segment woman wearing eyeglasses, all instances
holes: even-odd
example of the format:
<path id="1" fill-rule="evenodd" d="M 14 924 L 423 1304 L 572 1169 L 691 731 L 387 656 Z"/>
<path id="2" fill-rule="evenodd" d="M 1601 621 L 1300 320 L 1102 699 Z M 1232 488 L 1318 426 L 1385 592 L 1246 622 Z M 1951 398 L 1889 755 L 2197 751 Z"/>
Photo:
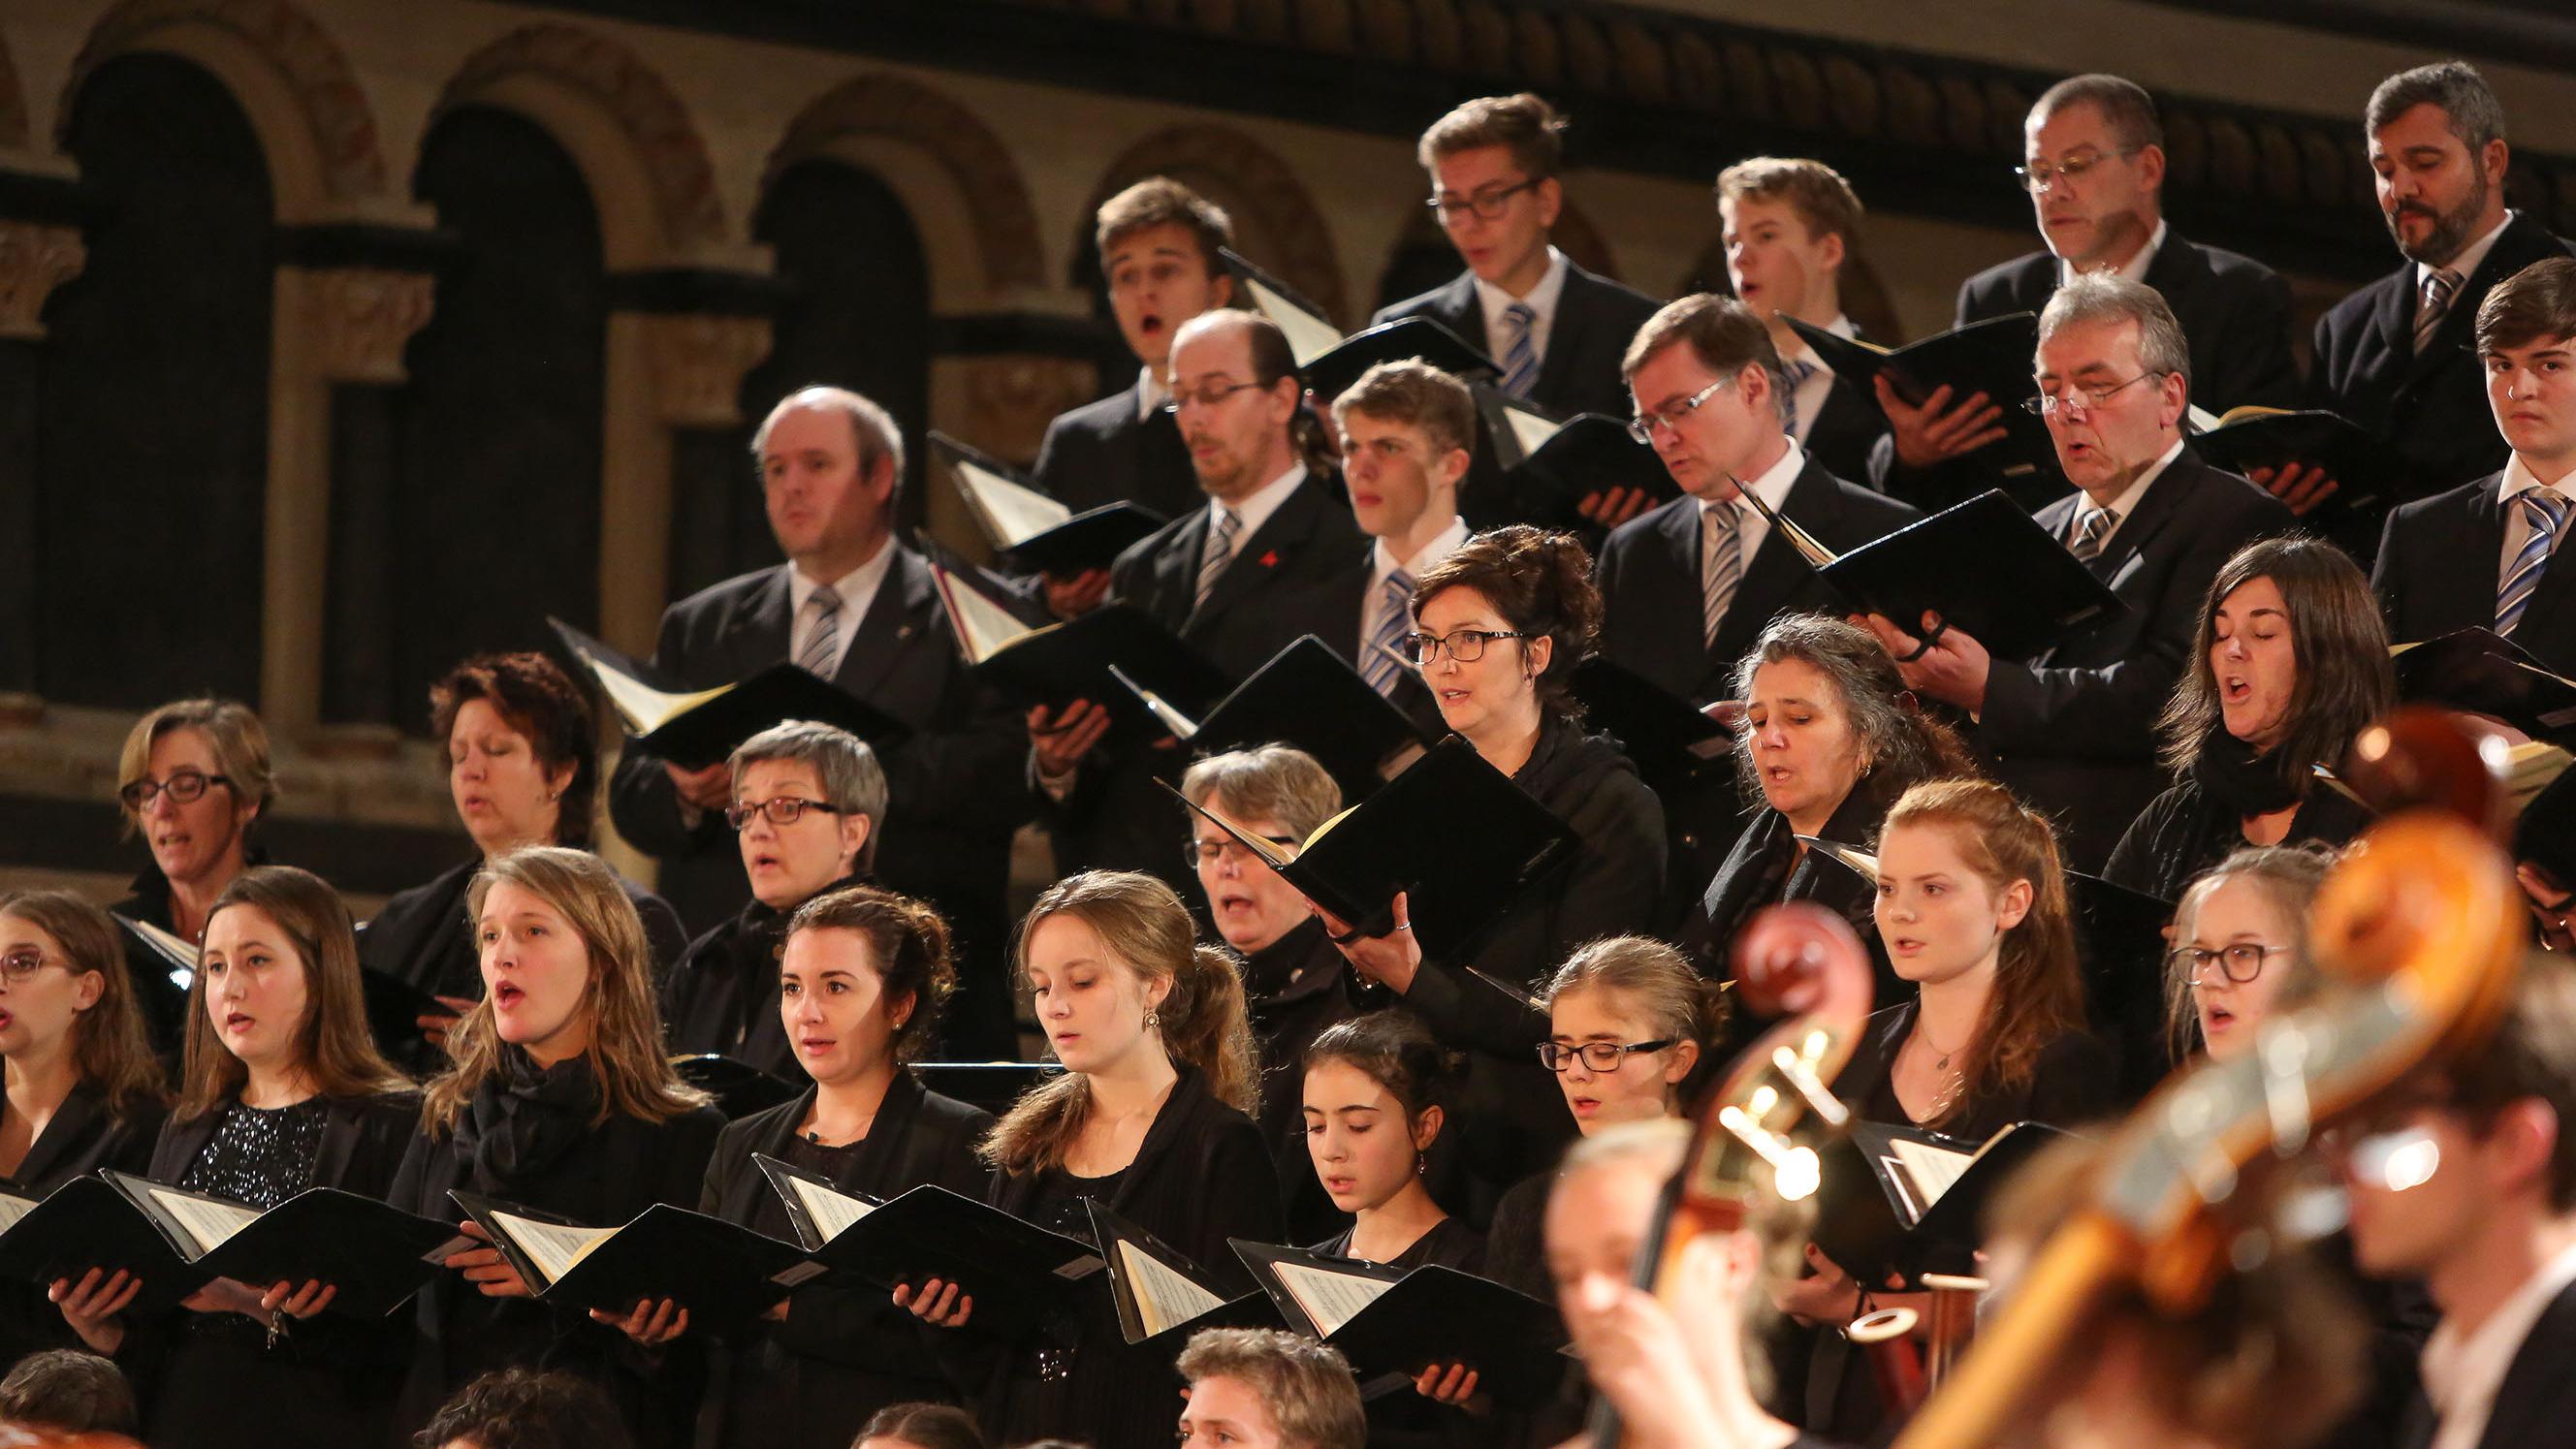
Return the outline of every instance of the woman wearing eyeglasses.
<path id="1" fill-rule="evenodd" d="M 599 773 L 592 710 L 577 685 L 543 654 L 526 652 L 469 657 L 430 689 L 432 734 L 447 744 L 450 792 L 457 814 L 477 848 L 478 856 L 386 901 L 359 938 L 362 965 L 435 999 L 440 1008 L 414 1023 L 420 1037 L 380 1042 L 388 1053 L 423 1073 L 444 1064 L 446 1038 L 483 992 L 478 957 L 465 902 L 470 882 L 486 864 L 524 845 L 554 845 L 589 850 L 595 837 Z M 687 941 L 677 915 L 660 897 L 630 883 L 624 888 L 644 925 L 657 968 L 677 958 Z"/>
<path id="2" fill-rule="evenodd" d="M 120 753 L 118 794 L 126 833 L 143 837 L 153 860 L 132 882 L 132 895 L 111 908 L 116 915 L 170 932 L 191 947 L 201 944 L 213 903 L 240 872 L 267 859 L 257 840 L 259 821 L 278 796 L 268 738 L 259 717 L 243 704 L 223 699 L 201 698 L 170 702 L 147 713 L 131 728 Z M 126 947 L 128 965 L 156 1048 L 175 1056 L 186 1025 L 186 977 L 172 978 L 170 963 L 137 942 Z"/>
<path id="3" fill-rule="evenodd" d="M 2391 707 L 2396 693 L 2386 628 L 2366 576 L 2342 551 L 2320 540 L 2292 536 L 2248 545 L 2227 562 L 2212 582 L 2199 616 L 2194 664 L 2162 715 L 2163 759 L 2176 781 L 2131 824 L 2105 866 L 2105 879 L 2161 899 L 2173 899 L 2192 878 L 2242 846 L 2319 842 L 2341 846 L 2369 823 L 2369 810 L 2316 778 L 2315 766 L 2339 764 L 2358 734 Z"/>
<path id="4" fill-rule="evenodd" d="M 1651 929 L 1665 875 L 1666 847 L 1661 806 L 1614 739 L 1585 733 L 1568 683 L 1577 663 L 1595 645 L 1602 609 L 1584 548 L 1572 537 L 1514 524 L 1475 536 L 1422 575 L 1413 597 L 1415 656 L 1446 723 L 1484 759 L 1573 828 L 1579 840 L 1569 866 L 1503 912 L 1468 959 L 1428 963 L 1412 936 L 1399 895 L 1392 934 L 1338 941 L 1359 971 L 1399 993 L 1446 1044 L 1480 1053 L 1461 1112 L 1464 1143 L 1477 1175 L 1495 1189 L 1515 1182 L 1553 1155 L 1564 1139 L 1566 1123 L 1548 1107 L 1527 1053 L 1546 1033 L 1540 1011 L 1505 991 L 1531 992 L 1584 941 Z M 1347 938 L 1347 924 L 1326 916 L 1328 930 Z"/>
<path id="5" fill-rule="evenodd" d="M 844 886 L 866 883 L 876 823 L 885 813 L 888 785 L 876 755 L 866 743 L 835 726 L 791 720 L 745 740 L 728 761 L 734 799 L 725 816 L 734 829 L 754 899 L 734 917 L 694 941 L 662 986 L 662 1014 L 673 1053 L 718 1053 L 800 1086 L 806 1078 L 779 1015 L 779 950 L 790 919 L 805 902 Z"/>

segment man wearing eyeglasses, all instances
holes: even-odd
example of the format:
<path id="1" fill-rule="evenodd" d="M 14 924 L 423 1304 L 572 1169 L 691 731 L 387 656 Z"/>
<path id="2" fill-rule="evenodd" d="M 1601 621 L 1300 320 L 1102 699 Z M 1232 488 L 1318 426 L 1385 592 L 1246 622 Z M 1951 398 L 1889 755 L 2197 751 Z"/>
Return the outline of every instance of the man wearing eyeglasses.
<path id="1" fill-rule="evenodd" d="M 1779 355 L 1763 320 L 1741 301 L 1705 293 L 1668 303 L 1637 332 L 1622 363 L 1634 400 L 1633 432 L 1653 447 L 1683 495 L 1614 530 L 1600 552 L 1595 575 L 1605 602 L 1600 652 L 1675 696 L 1701 706 L 1730 698 L 1736 665 L 1767 623 L 1782 613 L 1836 608 L 1836 596 L 1762 511 L 1743 499 L 1745 489 L 1836 551 L 1860 546 L 1921 517 L 1911 506 L 1836 478 L 1788 435 L 1781 401 L 1788 395 Z M 1740 811 L 1732 762 L 1720 759 L 1695 772 L 1690 782 L 1664 782 L 1673 915 L 1703 892 L 1734 842 Z"/>
<path id="2" fill-rule="evenodd" d="M 2079 275 L 2104 273 L 2143 283 L 2160 293 L 2180 322 L 2192 361 L 2194 401 L 2215 414 L 2240 405 L 2295 406 L 2302 389 L 2290 345 L 2290 294 L 2280 275 L 2250 257 L 2189 241 L 2172 230 L 2161 215 L 2161 191 L 2167 165 L 2156 107 L 2143 88 L 2117 76 L 2087 73 L 2053 85 L 2033 106 L 2025 121 L 2025 161 L 2015 172 L 2047 248 L 1977 273 L 1959 288 L 1955 326 L 2043 308 L 2059 286 Z M 1920 407 L 1907 404 L 1881 379 L 1877 389 L 1894 434 L 1882 453 L 1880 477 L 1891 490 L 1915 497 L 1957 497 L 1986 484 L 1926 480 L 1920 471 L 1962 459 L 2001 437 L 2000 413 L 2017 399 L 1951 398 L 1938 391 Z"/>
<path id="3" fill-rule="evenodd" d="M 1617 416 L 1627 408 L 1618 365 L 1628 339 L 1657 306 L 1652 299 L 1573 264 L 1548 239 L 1565 203 L 1559 178 L 1566 121 L 1542 97 L 1526 94 L 1470 100 L 1434 122 L 1421 136 L 1416 154 L 1433 187 L 1430 205 L 1467 270 L 1440 288 L 1383 307 L 1372 324 L 1418 315 L 1438 321 L 1501 364 L 1501 389 L 1563 416 L 1589 412 Z M 1497 488 L 1470 486 L 1470 520 L 1479 527 L 1519 521 Z M 1597 495 L 1584 501 L 1585 515 L 1604 528 L 1642 512 L 1645 498 Z"/>
<path id="4" fill-rule="evenodd" d="M 2250 482 L 2204 463 L 2191 453 L 2180 430 L 2190 388 L 2190 360 L 2174 312 L 2152 288 L 2125 278 L 2085 275 L 2059 291 L 2041 314 L 2033 409 L 2046 419 L 2059 463 L 2079 492 L 2041 510 L 2035 517 L 2128 606 L 2030 660 L 1995 660 L 1978 641 L 1954 627 L 1917 638 L 1930 621 L 1867 616 L 1913 691 L 1955 706 L 1974 721 L 1973 739 L 2002 781 L 2060 822 L 2067 866 L 2097 873 L 2124 829 L 2166 783 L 2156 765 L 2154 724 L 2187 664 L 2203 599 L 2222 564 L 2242 546 L 2291 527 L 2289 509 Z"/>

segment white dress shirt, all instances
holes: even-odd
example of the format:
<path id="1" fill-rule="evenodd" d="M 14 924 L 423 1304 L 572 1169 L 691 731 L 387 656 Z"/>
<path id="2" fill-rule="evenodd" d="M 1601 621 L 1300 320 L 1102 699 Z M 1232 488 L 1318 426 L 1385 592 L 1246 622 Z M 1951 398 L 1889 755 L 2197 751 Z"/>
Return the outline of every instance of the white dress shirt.
<path id="1" fill-rule="evenodd" d="M 2496 1395 L 2513 1362 L 2540 1317 L 2570 1283 L 2576 1283 L 2576 1247 L 2568 1248 L 2544 1265 L 2474 1331 L 2463 1337 L 2447 1318 L 2434 1330 L 2422 1351 L 2420 1361 L 2422 1383 L 2438 1415 L 2438 1427 L 2427 1449 L 2476 1449 L 2491 1417 Z"/>
<path id="2" fill-rule="evenodd" d="M 2179 455 L 2185 443 L 2178 438 L 2166 451 L 2144 469 L 2136 480 L 2108 505 L 2114 515 L 2113 526 L 2102 536 L 2101 549 L 2106 552 L 2120 528 L 2124 527 L 2142 501 L 2147 490 Z M 2071 544 L 2074 537 L 2080 535 L 2082 521 L 2096 506 L 2088 495 L 2080 497 L 2074 514 L 2075 533 L 2060 541 Z"/>
<path id="3" fill-rule="evenodd" d="M 1548 249 L 1548 268 L 1525 296 L 1517 297 L 1478 276 L 1473 279 L 1484 317 L 1486 337 L 1497 362 L 1507 353 L 1512 330 L 1504 314 L 1515 302 L 1529 306 L 1536 316 L 1528 328 L 1533 354 L 1543 361 L 1568 272 L 1567 258 L 1551 245 Z"/>
<path id="4" fill-rule="evenodd" d="M 2116 269 L 2116 275 L 2124 279 L 2144 284 L 2146 273 L 2167 237 L 2167 224 L 2160 218 L 2146 243 L 2125 263 Z M 2072 281 L 2077 274 L 2072 264 L 2061 258 L 2059 262 L 2059 283 L 2061 287 Z"/>
<path id="5" fill-rule="evenodd" d="M 2440 267 L 2418 261 L 2415 270 L 2414 279 L 2419 306 L 2428 279 L 2435 271 L 2447 268 L 2456 274 L 2462 287 L 2476 271 L 2516 214 L 2508 209 L 2503 219 L 2481 236 L 2468 243 L 2455 257 Z"/>
<path id="6" fill-rule="evenodd" d="M 2545 484 L 2534 475 L 2520 454 L 2512 454 L 2499 480 L 2499 503 L 2503 511 L 2504 539 L 2496 577 L 2500 586 L 2532 531 L 2524 510 L 2515 502 L 2519 495 L 2534 488 L 2548 487 L 2576 500 L 2576 473 Z"/>
<path id="7" fill-rule="evenodd" d="M 891 535 L 881 543 L 874 557 L 830 584 L 841 604 L 834 625 L 837 630 L 837 648 L 825 678 L 837 677 L 857 630 L 891 568 L 896 552 Z M 808 605 L 820 585 L 797 567 L 790 566 L 791 644 L 787 658 L 800 661 L 820 622 L 809 614 Z"/>
<path id="8" fill-rule="evenodd" d="M 1796 439 L 1783 437 L 1786 444 L 1782 457 L 1756 478 L 1743 481 L 1746 487 L 1775 510 L 1783 508 L 1789 491 L 1806 464 L 1806 456 Z M 1739 502 L 1737 509 L 1737 532 L 1739 552 L 1744 569 L 1749 573 L 1754 559 L 1770 528 L 1769 520 L 1755 507 Z M 1708 512 L 1716 505 L 1707 500 L 1700 500 L 1700 525 L 1705 536 Z"/>
<path id="9" fill-rule="evenodd" d="M 1239 519 L 1239 528 L 1232 541 L 1228 564 L 1308 476 L 1304 462 L 1299 462 L 1242 500 L 1231 504 L 1211 499 L 1208 508 L 1208 526 L 1213 531 L 1220 527 L 1223 513 L 1231 510 Z"/>
<path id="10" fill-rule="evenodd" d="M 1169 390 L 1163 377 L 1150 367 L 1142 367 L 1140 371 L 1138 390 L 1138 422 L 1149 421 L 1154 413 L 1162 408 L 1169 397 Z"/>
<path id="11" fill-rule="evenodd" d="M 1791 332 L 1792 344 L 1781 353 L 1784 370 L 1793 371 L 1801 361 L 1813 369 L 1805 379 L 1797 383 L 1791 394 L 1793 423 L 1791 434 L 1801 445 L 1807 440 L 1833 386 L 1835 375 L 1828 363 L 1799 335 Z M 1856 336 L 1855 326 L 1846 315 L 1838 313 L 1823 330 L 1847 339 Z"/>

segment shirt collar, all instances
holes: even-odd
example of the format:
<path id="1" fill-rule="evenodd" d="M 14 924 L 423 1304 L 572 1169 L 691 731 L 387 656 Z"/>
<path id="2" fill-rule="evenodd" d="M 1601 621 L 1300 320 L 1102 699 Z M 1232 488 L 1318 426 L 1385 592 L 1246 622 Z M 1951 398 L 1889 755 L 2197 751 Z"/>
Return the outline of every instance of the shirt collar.
<path id="1" fill-rule="evenodd" d="M 2144 283 L 2146 274 L 2167 238 L 2167 223 L 2160 217 L 2147 242 L 2126 262 L 2117 269 L 2116 274 L 2124 279 Z M 2076 273 L 2072 265 L 2060 258 L 2059 265 L 2059 279 L 2061 287 L 2072 280 Z"/>
<path id="2" fill-rule="evenodd" d="M 2475 1412 L 2483 1420 L 2523 1343 L 2545 1310 L 2570 1283 L 2576 1283 L 2576 1246 L 2571 1246 L 2546 1263 L 2473 1331 L 2463 1336 L 2448 1318 L 2436 1327 L 2421 1353 L 2422 1378 L 2429 1397 L 2446 1421 L 2462 1411 Z"/>
<path id="3" fill-rule="evenodd" d="M 2463 285 L 2475 274 L 2500 237 L 2502 231 L 2512 223 L 2516 213 L 2508 210 L 2500 221 L 2481 236 L 2470 242 L 2444 266 L 2456 273 Z M 2438 268 L 2431 264 L 2418 262 L 2415 269 L 2415 283 L 2419 296 L 2426 281 Z"/>
<path id="4" fill-rule="evenodd" d="M 2576 472 L 2563 476 L 2554 482 L 2545 484 L 2534 475 L 2520 454 L 2512 454 L 2501 476 L 2499 491 L 2499 501 L 2508 503 L 2521 493 L 2536 488 L 2549 487 L 2576 500 Z"/>
<path id="5" fill-rule="evenodd" d="M 1525 303 L 1542 320 L 1552 319 L 1566 282 L 1569 265 L 1564 255 L 1551 244 L 1548 248 L 1548 266 L 1542 276 L 1526 295 L 1517 298 L 1481 277 L 1473 277 L 1474 284 L 1490 328 L 1514 302 Z"/>
<path id="6" fill-rule="evenodd" d="M 1259 530 L 1307 477 L 1306 465 L 1301 461 L 1244 499 L 1230 505 L 1211 499 L 1209 505 L 1210 526 L 1215 527 L 1220 516 L 1230 507 L 1241 523 L 1234 547 L 1238 549 Z"/>
<path id="7" fill-rule="evenodd" d="M 1806 458 L 1795 438 L 1784 436 L 1786 446 L 1781 457 L 1760 475 L 1743 484 L 1775 511 L 1784 508 L 1787 494 L 1806 465 Z M 1700 499 L 1703 522 L 1714 502 Z"/>
<path id="8" fill-rule="evenodd" d="M 890 533 L 871 559 L 837 579 L 830 581 L 839 603 L 845 630 L 865 615 L 891 566 L 897 549 Z M 789 571 L 791 618 L 799 621 L 819 585 L 800 568 L 791 565 Z"/>
<path id="9" fill-rule="evenodd" d="M 1153 413 L 1162 407 L 1170 396 L 1166 382 L 1150 367 L 1141 367 L 1137 391 L 1138 399 L 1138 422 L 1149 421 Z"/>
<path id="10" fill-rule="evenodd" d="M 1470 535 L 1464 520 L 1453 514 L 1449 524 L 1410 560 L 1395 560 L 1384 538 L 1374 540 L 1372 552 L 1372 588 L 1379 586 L 1400 567 L 1418 581 L 1428 568 L 1459 548 Z"/>
<path id="11" fill-rule="evenodd" d="M 2133 482 L 2108 505 L 2116 519 L 2114 527 L 2132 516 L 2149 488 L 2181 453 L 2185 441 L 2178 438 L 2165 452 L 2147 466 Z M 2095 506 L 2089 496 L 2081 496 L 2077 513 L 2079 519 Z"/>

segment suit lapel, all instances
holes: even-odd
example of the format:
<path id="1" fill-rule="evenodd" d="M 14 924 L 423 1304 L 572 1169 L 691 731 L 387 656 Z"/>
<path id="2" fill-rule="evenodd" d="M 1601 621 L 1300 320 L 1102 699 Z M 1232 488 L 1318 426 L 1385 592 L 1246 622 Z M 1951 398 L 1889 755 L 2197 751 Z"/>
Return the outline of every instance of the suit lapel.
<path id="1" fill-rule="evenodd" d="M 1472 272 L 1463 271 L 1436 295 L 1430 309 L 1434 315 L 1462 339 L 1489 357 L 1496 353 L 1488 332 L 1481 302 Z"/>
<path id="2" fill-rule="evenodd" d="M 789 578 L 791 564 L 775 566 L 750 595 L 747 606 L 732 615 L 725 627 L 726 652 L 734 661 L 756 660 L 744 674 L 788 657 L 792 639 L 792 606 Z"/>
<path id="3" fill-rule="evenodd" d="M 2116 589 L 2123 574 L 2135 564 L 2151 540 L 2182 510 L 2188 490 L 2199 485 L 2202 467 L 2187 447 L 2150 485 L 2130 517 L 2121 520 L 2107 546 L 2091 565 L 2095 574 Z"/>
<path id="4" fill-rule="evenodd" d="M 896 550 L 890 566 L 842 659 L 834 683 L 856 698 L 867 699 L 885 679 L 905 645 L 922 630 L 922 621 L 935 603 L 931 579 L 916 557 L 890 538 L 886 546 Z"/>
<path id="5" fill-rule="evenodd" d="M 2518 1349 L 2494 1394 L 2490 1415 L 2479 1441 L 2481 1449 L 2521 1449 L 2525 1446 L 2564 1442 L 2570 1389 L 2566 1369 L 2567 1353 L 2576 1340 L 2576 1284 L 2561 1290 L 2542 1313 Z"/>
<path id="6" fill-rule="evenodd" d="M 1659 527 L 1664 553 L 1673 565 L 1671 606 L 1655 612 L 1663 618 L 1667 637 L 1659 647 L 1670 650 L 1675 658 L 1699 659 L 1706 651 L 1702 547 L 1703 510 L 1696 500 L 1686 495 L 1675 503 Z M 1688 671 L 1693 677 L 1704 671 L 1704 663 Z"/>
<path id="7" fill-rule="evenodd" d="M 326 1108 L 322 1136 L 311 1181 L 314 1186 L 334 1187 L 346 1181 L 366 1115 L 364 1101 L 351 1102 L 332 1102 Z"/>
<path id="8" fill-rule="evenodd" d="M 727 1221 L 742 1224 L 751 1222 L 758 1194 L 772 1190 L 767 1174 L 750 1161 L 747 1153 L 740 1170 L 726 1184 L 719 1201 L 719 1215 Z M 788 1110 L 779 1113 L 769 1129 L 751 1148 L 751 1152 L 784 1159 L 796 1129 L 810 1113 L 816 1090 L 809 1087 Z"/>
<path id="9" fill-rule="evenodd" d="M 2415 265 L 2410 260 L 2396 275 L 2383 280 L 2383 290 L 2376 300 L 2370 322 L 2386 360 L 2383 371 L 2392 385 L 2410 369 L 2414 361 L 2412 330 L 2416 292 Z"/>
<path id="10" fill-rule="evenodd" d="M 1322 491 L 1316 479 L 1310 473 L 1257 530 L 1242 539 L 1233 557 L 1214 583 L 1204 604 L 1190 613 L 1189 624 L 1193 630 L 1202 628 L 1248 594 L 1258 590 L 1266 580 L 1291 561 L 1295 547 L 1307 538 Z"/>
<path id="11" fill-rule="evenodd" d="M 1594 317 L 1589 305 L 1591 277 L 1569 261 L 1538 375 L 1531 388 L 1533 396 L 1561 396 L 1580 362 Z"/>
<path id="12" fill-rule="evenodd" d="M 1760 630 L 1814 572 L 1780 527 L 1770 527 L 1747 567 L 1743 580 L 1723 622 L 1712 654 L 1717 661 L 1731 660 L 1748 650 Z M 1812 533 L 1826 528 L 1839 517 L 1839 503 L 1831 476 L 1811 458 L 1791 485 L 1780 512 Z"/>

